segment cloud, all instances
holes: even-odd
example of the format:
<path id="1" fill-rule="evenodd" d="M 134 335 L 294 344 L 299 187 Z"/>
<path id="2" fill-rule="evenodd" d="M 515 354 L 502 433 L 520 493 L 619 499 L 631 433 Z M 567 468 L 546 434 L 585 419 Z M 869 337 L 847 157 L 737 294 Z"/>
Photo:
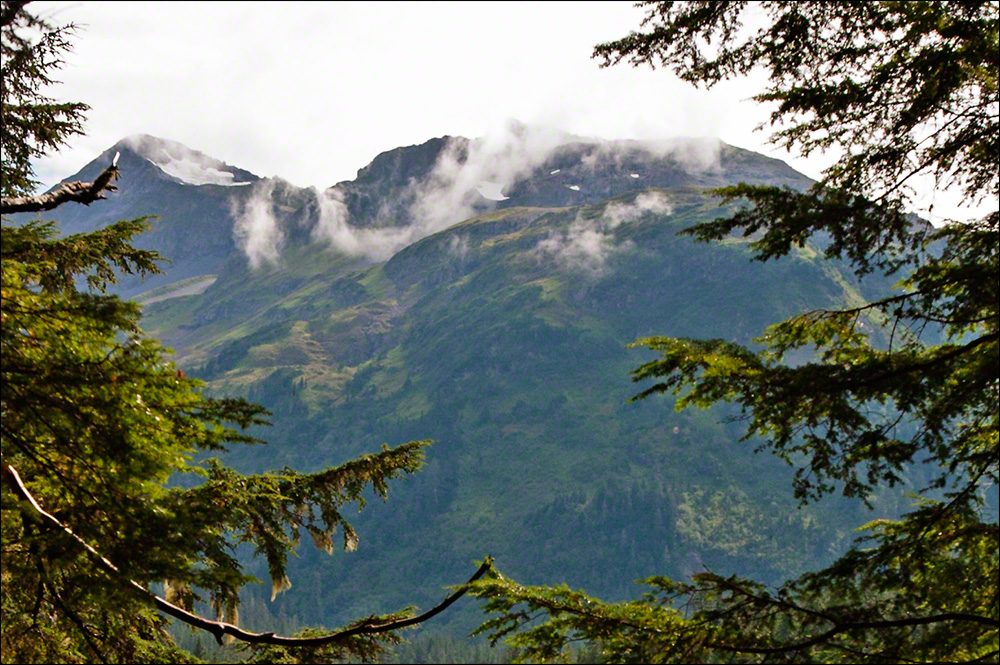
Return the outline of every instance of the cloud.
<path id="1" fill-rule="evenodd" d="M 198 185 L 209 184 L 227 186 L 242 186 L 252 184 L 248 182 L 235 182 L 235 174 L 221 169 L 228 167 L 225 163 L 175 142 L 144 135 L 133 135 L 124 140 L 134 150 L 169 175 L 187 184 Z"/>
<path id="2" fill-rule="evenodd" d="M 310 239 L 314 242 L 328 245 L 331 250 L 355 257 L 362 257 L 374 262 L 385 261 L 401 249 L 432 233 L 428 225 L 419 223 L 398 227 L 360 227 L 350 224 L 350 214 L 336 189 L 320 190 L 314 187 L 307 189 L 316 203 L 311 218 Z M 245 253 L 252 269 L 257 269 L 266 263 L 277 264 L 285 238 L 274 212 L 275 183 L 271 179 L 255 186 L 250 198 L 244 202 L 232 201 L 231 212 L 234 218 L 234 236 L 240 249 Z M 464 247 L 456 246 L 454 252 L 467 252 L 467 242 Z"/>
<path id="3" fill-rule="evenodd" d="M 311 236 L 314 241 L 326 242 L 346 253 L 351 254 L 363 253 L 357 231 L 349 225 L 349 211 L 335 190 L 323 192 L 314 187 L 309 189 L 317 201 L 319 216 L 311 232 Z"/>
<path id="4" fill-rule="evenodd" d="M 397 199 L 408 208 L 410 223 L 403 226 L 354 226 L 339 189 L 309 189 L 316 202 L 310 239 L 328 245 L 332 250 L 381 262 L 408 245 L 491 209 L 504 197 L 503 190 L 539 169 L 560 145 L 589 141 L 544 127 L 530 127 L 512 121 L 478 140 L 453 139 L 440 153 L 429 176 L 423 182 L 415 182 Z M 591 272 L 601 272 L 608 257 L 616 248 L 612 232 L 621 223 L 650 211 L 669 215 L 669 204 L 662 193 L 642 193 L 629 204 L 609 203 L 596 221 L 579 217 L 565 233 L 555 233 L 539 244 L 538 251 L 568 265 L 579 266 Z M 235 232 L 253 267 L 275 261 L 284 239 L 272 214 L 273 205 L 260 199 L 274 194 L 274 186 L 256 188 L 250 200 L 241 208 Z M 660 157 L 672 156 L 690 169 L 709 169 L 718 164 L 719 141 L 686 140 L 654 143 L 620 142 L 595 143 L 583 156 L 584 169 L 603 160 L 622 160 L 629 151 L 641 150 Z M 389 219 L 397 216 L 386 201 L 386 212 L 377 217 Z M 568 187 L 580 192 L 580 186 L 574 184 Z M 453 252 L 461 252 L 461 247 L 452 247 Z"/>
<path id="5" fill-rule="evenodd" d="M 512 120 L 481 138 L 470 142 L 452 141 L 439 157 L 428 181 L 417 185 L 413 195 L 411 214 L 427 235 L 444 229 L 483 211 L 484 199 L 501 200 L 502 190 L 529 174 L 543 163 L 555 148 L 569 141 L 569 136 L 563 132 L 545 127 L 527 126 Z"/>
<path id="6" fill-rule="evenodd" d="M 581 166 L 592 172 L 602 165 L 612 164 L 620 169 L 625 165 L 625 160 L 634 155 L 636 150 L 643 152 L 656 159 L 673 159 L 685 170 L 697 174 L 716 171 L 720 168 L 720 158 L 722 143 L 718 138 L 708 137 L 675 137 L 664 139 L 639 141 L 631 140 L 620 140 L 606 141 L 590 140 L 593 144 L 590 150 L 581 157 Z M 629 173 L 631 178 L 641 178 L 641 173 Z"/>
<path id="7" fill-rule="evenodd" d="M 616 202 L 608 203 L 597 217 L 587 217 L 582 209 L 566 231 L 553 231 L 535 247 L 535 253 L 541 259 L 550 259 L 566 269 L 582 271 L 596 277 L 603 274 L 608 260 L 612 254 L 630 249 L 635 245 L 630 241 L 615 243 L 614 230 L 623 223 L 633 221 L 648 213 L 663 215 L 672 214 L 672 207 L 667 197 L 662 192 L 643 192 L 630 204 Z"/>
<path id="8" fill-rule="evenodd" d="M 502 190 L 530 173 L 545 161 L 555 148 L 567 141 L 567 134 L 546 128 L 528 127 L 510 120 L 504 126 L 482 138 L 472 141 L 453 139 L 438 157 L 432 172 L 425 182 L 417 183 L 400 198 L 411 202 L 408 209 L 414 222 L 404 227 L 363 228 L 350 225 L 349 212 L 334 188 L 323 192 L 313 189 L 319 208 L 319 218 L 312 232 L 313 240 L 327 242 L 334 250 L 379 261 L 385 260 L 404 247 L 492 208 L 496 201 L 505 200 Z"/>
<path id="9" fill-rule="evenodd" d="M 695 173 L 713 172 L 720 169 L 720 155 L 723 143 L 716 137 L 700 137 L 698 138 L 675 138 L 649 142 L 646 145 L 648 150 L 660 156 L 670 156 L 681 164 L 685 168 Z"/>
<path id="10" fill-rule="evenodd" d="M 510 119 L 501 127 L 474 141 L 453 140 L 439 156 L 428 181 L 416 185 L 408 194 L 411 201 L 410 212 L 420 230 L 415 235 L 421 238 L 493 208 L 490 202 L 506 200 L 503 191 L 534 172 L 550 158 L 556 149 L 570 143 L 593 144 L 579 159 L 584 170 L 593 171 L 609 163 L 621 167 L 639 151 L 657 159 L 673 159 L 684 169 L 694 173 L 710 172 L 719 169 L 721 142 L 714 138 L 681 138 L 652 141 L 610 141 L 579 137 L 549 127 L 525 125 Z M 570 183 L 567 188 L 581 192 L 580 184 Z M 562 169 L 553 169 L 549 175 L 558 174 Z M 641 177 L 638 173 L 629 173 L 633 179 Z"/>
<path id="11" fill-rule="evenodd" d="M 447 250 L 449 254 L 459 259 L 460 261 L 464 261 L 469 252 L 469 243 L 467 235 L 456 235 L 458 234 L 450 236 Z"/>
<path id="12" fill-rule="evenodd" d="M 233 235 L 238 247 L 245 253 L 252 269 L 256 269 L 265 263 L 278 264 L 280 256 L 280 250 L 284 242 L 284 235 L 279 227 L 273 211 L 272 199 L 277 180 L 269 179 L 256 182 L 248 199 L 242 202 L 232 199 L 230 203 L 230 212 L 234 219 Z"/>
<path id="13" fill-rule="evenodd" d="M 322 192 L 315 188 L 309 188 L 315 198 L 319 212 L 310 236 L 314 241 L 327 243 L 331 249 L 353 256 L 363 257 L 373 261 L 385 261 L 401 249 L 430 234 L 423 225 L 417 224 L 399 227 L 383 227 L 367 228 L 350 225 L 350 215 L 337 190 L 331 188 Z"/>
<path id="14" fill-rule="evenodd" d="M 630 243 L 615 245 L 611 235 L 594 226 L 590 220 L 585 220 L 578 217 L 566 232 L 554 232 L 537 244 L 536 251 L 541 255 L 549 255 L 560 265 L 566 268 L 578 270 L 597 276 L 603 274 L 608 257 L 611 253 L 626 248 Z"/>
<path id="15" fill-rule="evenodd" d="M 613 229 L 622 223 L 632 221 L 647 213 L 651 213 L 663 216 L 672 214 L 673 209 L 668 198 L 664 193 L 657 191 L 647 191 L 638 195 L 631 204 L 612 202 L 606 205 L 602 214 L 601 218 L 608 229 Z"/>

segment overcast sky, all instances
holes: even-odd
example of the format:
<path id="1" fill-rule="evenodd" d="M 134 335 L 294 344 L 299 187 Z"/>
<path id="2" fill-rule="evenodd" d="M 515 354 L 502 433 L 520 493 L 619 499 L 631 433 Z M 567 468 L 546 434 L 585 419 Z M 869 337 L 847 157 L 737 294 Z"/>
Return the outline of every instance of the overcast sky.
<path id="1" fill-rule="evenodd" d="M 171 139 L 262 176 L 277 175 L 297 185 L 326 187 L 351 178 L 380 152 L 445 135 L 484 136 L 511 119 L 550 126 L 588 137 L 655 139 L 678 136 L 716 136 L 726 142 L 783 159 L 813 178 L 833 161 L 833 156 L 813 156 L 807 161 L 766 144 L 767 132 L 753 132 L 767 117 L 768 109 L 748 99 L 761 88 L 762 77 L 724 83 L 708 91 L 694 89 L 666 71 L 622 65 L 602 70 L 591 56 L 594 44 L 621 37 L 638 28 L 644 12 L 628 2 L 541 3 L 302 3 L 231 2 L 217 3 L 36 2 L 32 10 L 58 23 L 75 22 L 81 27 L 53 97 L 90 104 L 85 136 L 73 139 L 69 148 L 37 164 L 38 176 L 47 186 L 72 174 L 119 139 L 139 132 Z"/>

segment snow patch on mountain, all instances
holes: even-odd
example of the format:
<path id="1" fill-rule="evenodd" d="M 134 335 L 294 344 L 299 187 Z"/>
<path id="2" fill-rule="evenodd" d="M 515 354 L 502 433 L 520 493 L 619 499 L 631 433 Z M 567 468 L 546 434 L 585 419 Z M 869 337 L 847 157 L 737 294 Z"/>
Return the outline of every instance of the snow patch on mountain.
<path id="1" fill-rule="evenodd" d="M 494 201 L 503 201 L 509 199 L 502 192 L 504 185 L 501 183 L 482 181 L 476 185 L 476 189 L 482 197 Z"/>
<path id="2" fill-rule="evenodd" d="M 198 185 L 212 184 L 226 186 L 243 186 L 253 184 L 249 182 L 235 182 L 234 174 L 209 167 L 190 160 L 172 158 L 164 163 L 152 162 L 167 174 L 181 180 L 187 184 Z"/>
<path id="3" fill-rule="evenodd" d="M 126 142 L 133 150 L 156 166 L 165 173 L 185 184 L 196 185 L 242 186 L 252 184 L 251 182 L 237 182 L 235 174 L 227 170 L 229 166 L 223 162 L 186 147 L 181 144 L 146 135 L 137 135 L 126 138 Z"/>

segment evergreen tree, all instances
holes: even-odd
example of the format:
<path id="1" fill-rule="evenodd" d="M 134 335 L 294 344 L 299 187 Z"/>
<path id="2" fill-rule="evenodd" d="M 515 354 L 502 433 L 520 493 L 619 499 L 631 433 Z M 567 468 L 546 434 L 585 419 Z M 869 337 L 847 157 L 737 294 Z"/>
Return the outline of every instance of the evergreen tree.
<path id="1" fill-rule="evenodd" d="M 118 273 L 157 273 L 158 254 L 133 248 L 129 241 L 146 227 L 146 219 L 123 221 L 93 233 L 60 238 L 51 222 L 2 226 L 0 306 L 0 440 L 2 444 L 2 603 L 2 658 L 4 662 L 187 662 L 195 658 L 177 648 L 166 634 L 163 613 L 212 633 L 219 641 L 234 637 L 254 644 L 255 658 L 293 660 L 358 658 L 377 659 L 386 644 L 398 642 L 396 631 L 431 617 L 457 597 L 418 617 L 408 611 L 368 618 L 332 634 L 309 629 L 296 639 L 249 633 L 237 628 L 238 591 L 254 579 L 243 572 L 235 548 L 245 542 L 266 559 L 274 594 L 288 587 L 286 560 L 305 530 L 316 546 L 332 552 L 339 529 L 345 549 L 354 549 L 359 538 L 341 512 L 348 503 L 363 506 L 368 489 L 385 499 L 389 481 L 419 470 L 427 441 L 409 442 L 309 475 L 286 469 L 258 475 L 242 475 L 207 456 L 234 444 L 261 444 L 246 429 L 267 423 L 264 409 L 240 399 L 212 399 L 168 360 L 164 349 L 139 328 L 140 307 L 104 292 Z M 2 31 L 3 213 L 45 210 L 74 201 L 91 203 L 113 188 L 118 169 L 112 163 L 94 183 L 70 183 L 44 195 L 32 196 L 35 183 L 29 160 L 55 148 L 80 129 L 83 104 L 57 104 L 39 94 L 67 47 L 72 26 L 54 27 L 25 11 L 24 2 L 4 2 L 0 8 Z M 217 613 L 214 622 L 190 612 L 196 599 L 208 601 Z M 150 592 L 150 584 L 165 583 L 165 599 Z"/>
<path id="2" fill-rule="evenodd" d="M 761 261 L 778 259 L 812 238 L 829 259 L 848 261 L 860 277 L 877 270 L 900 275 L 898 290 L 842 310 L 806 312 L 768 328 L 751 348 L 722 340 L 651 338 L 635 342 L 659 352 L 659 358 L 633 371 L 635 381 L 654 381 L 635 398 L 666 392 L 678 395 L 678 408 L 728 402 L 741 405 L 748 438 L 797 467 L 793 488 L 802 502 L 836 491 L 865 502 L 875 488 L 898 485 L 915 464 L 935 470 L 903 517 L 870 523 L 854 547 L 832 565 L 771 589 L 752 580 L 705 572 L 684 583 L 660 577 L 646 580 L 652 591 L 638 601 L 610 604 L 564 588 L 524 587 L 495 573 L 474 587 L 495 615 L 480 628 L 495 640 L 507 637 L 528 660 L 557 660 L 571 641 L 589 639 L 609 662 L 997 662 L 998 644 L 998 524 L 984 494 L 998 488 L 998 354 L 998 211 L 976 221 L 931 227 L 908 215 L 915 176 L 931 176 L 937 188 L 962 192 L 967 203 L 997 204 L 1000 137 L 998 126 L 998 4 L 994 2 L 664 2 L 649 3 L 643 31 L 595 48 L 603 63 L 670 66 L 683 80 L 707 86 L 763 67 L 770 81 L 756 100 L 775 103 L 773 142 L 802 151 L 841 149 L 843 156 L 809 192 L 743 185 L 717 190 L 724 199 L 749 203 L 734 215 L 685 230 L 701 242 L 744 236 Z M 812 351 L 812 362 L 792 365 L 783 361 L 793 352 Z"/>
<path id="3" fill-rule="evenodd" d="M 0 74 L 3 80 L 0 143 L 0 195 L 7 197 L 31 194 L 37 185 L 30 161 L 60 147 L 70 136 L 81 133 L 81 122 L 88 107 L 81 103 L 59 103 L 42 94 L 42 89 L 53 82 L 50 73 L 62 63 L 62 55 L 67 51 L 74 26 L 53 26 L 24 11 L 27 1 L 4 2 L 0 11 L 0 25 L 2 29 Z M 35 40 L 23 35 L 38 34 Z"/>

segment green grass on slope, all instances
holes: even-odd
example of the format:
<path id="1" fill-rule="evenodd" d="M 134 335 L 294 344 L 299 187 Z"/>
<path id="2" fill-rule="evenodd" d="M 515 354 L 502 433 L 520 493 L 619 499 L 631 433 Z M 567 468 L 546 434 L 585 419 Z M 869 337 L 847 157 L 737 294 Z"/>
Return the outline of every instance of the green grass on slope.
<path id="1" fill-rule="evenodd" d="M 248 395 L 274 412 L 274 427 L 260 432 L 274 444 L 232 453 L 229 462 L 250 472 L 287 465 L 308 471 L 406 440 L 434 438 L 426 468 L 408 482 L 395 483 L 388 504 L 372 503 L 356 520 L 362 540 L 357 553 L 328 556 L 304 547 L 291 572 L 294 588 L 275 604 L 286 613 L 328 625 L 414 603 L 428 607 L 438 600 L 443 586 L 464 580 L 473 559 L 492 553 L 503 570 L 528 583 L 567 584 L 616 599 L 638 594 L 632 580 L 654 574 L 682 576 L 703 568 L 750 575 L 775 582 L 830 559 L 849 540 L 860 516 L 836 500 L 796 510 L 785 465 L 736 442 L 742 432 L 727 410 L 676 413 L 669 398 L 626 403 L 637 390 L 627 373 L 649 357 L 649 351 L 624 349 L 636 337 L 655 334 L 749 340 L 767 325 L 803 310 L 855 302 L 858 289 L 846 272 L 826 265 L 812 249 L 768 264 L 750 263 L 747 243 L 698 244 L 676 231 L 721 214 L 716 203 L 696 189 L 658 190 L 659 212 L 641 208 L 637 193 L 582 208 L 501 210 L 464 222 L 404 249 L 386 263 L 365 267 L 316 246 L 298 247 L 294 262 L 258 273 L 236 271 L 201 294 L 158 303 L 147 310 L 147 321 L 178 343 L 178 358 L 218 392 Z M 472 610 L 441 616 L 441 624 L 461 633 L 478 620 Z M 887 496 L 884 511 L 899 508 Z"/>

